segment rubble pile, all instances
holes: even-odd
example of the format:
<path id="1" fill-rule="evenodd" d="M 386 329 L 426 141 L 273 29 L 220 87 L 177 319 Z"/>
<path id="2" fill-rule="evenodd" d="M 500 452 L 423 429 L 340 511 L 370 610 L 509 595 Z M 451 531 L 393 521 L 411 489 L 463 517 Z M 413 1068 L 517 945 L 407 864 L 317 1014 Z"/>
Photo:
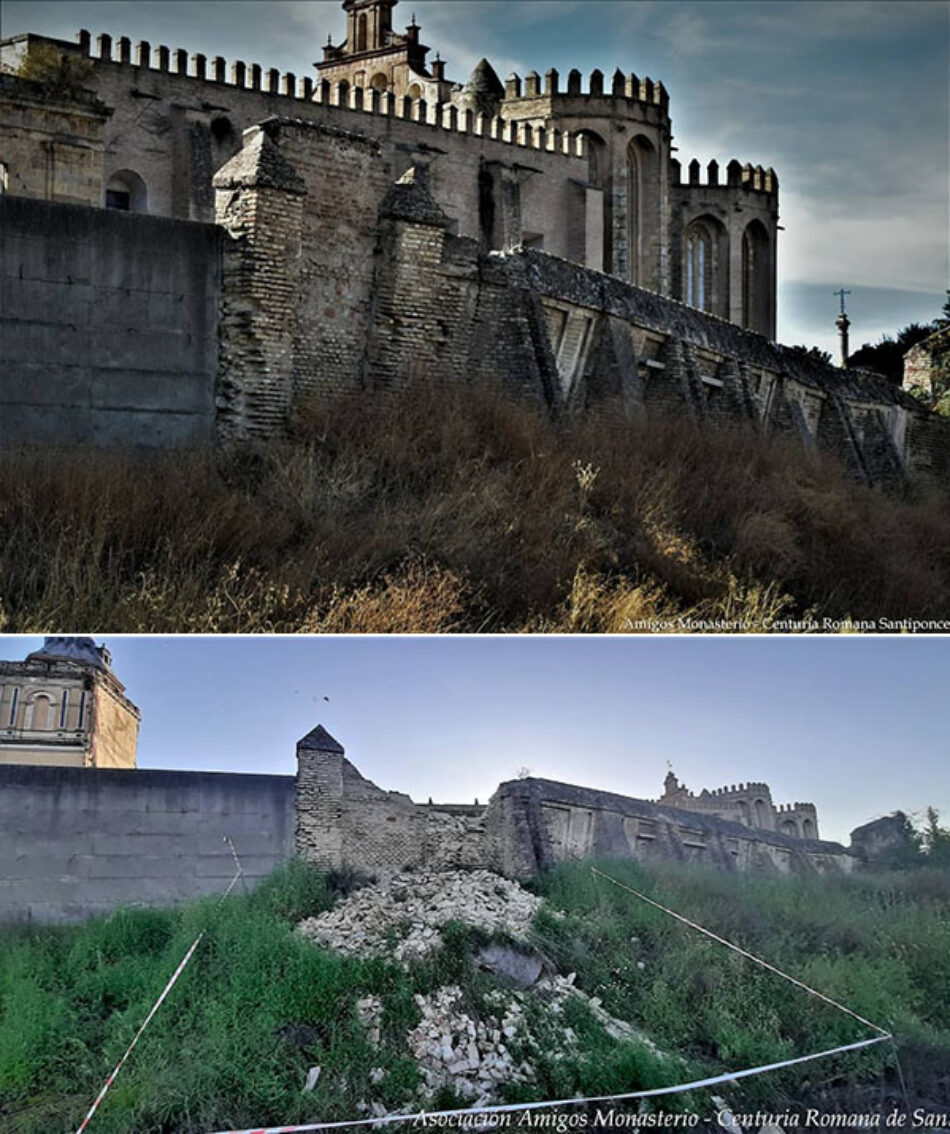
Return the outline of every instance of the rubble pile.
<path id="1" fill-rule="evenodd" d="M 406 1045 L 421 1074 L 418 1101 L 407 1103 L 407 1108 L 426 1103 L 439 1088 L 449 1087 L 475 1107 L 498 1102 L 502 1085 L 534 1082 L 538 1074 L 532 1062 L 543 1058 L 565 1059 L 584 1054 L 580 1040 L 563 1016 L 568 1002 L 579 1001 L 615 1041 L 653 1044 L 630 1024 L 607 1013 L 599 999 L 576 987 L 574 972 L 562 977 L 532 947 L 492 942 L 471 959 L 473 964 L 495 974 L 501 985 L 487 994 L 476 1012 L 458 985 L 447 985 L 414 997 L 421 1018 L 406 1036 Z M 394 957 L 406 964 L 427 955 L 443 944 L 441 929 L 453 920 L 517 940 L 526 938 L 542 901 L 512 882 L 485 870 L 472 872 L 404 873 L 359 890 L 328 912 L 300 923 L 297 931 L 317 942 L 348 954 Z M 365 995 L 357 1001 L 357 1014 L 373 1047 L 381 1047 L 383 1003 L 379 996 Z M 359 1100 L 358 1111 L 379 1116 L 385 1112 L 377 1101 Z M 374 1067 L 370 1082 L 379 1082 L 385 1072 Z"/>
<path id="2" fill-rule="evenodd" d="M 456 986 L 445 986 L 429 996 L 416 995 L 415 1000 L 422 1014 L 420 1022 L 407 1036 L 410 1050 L 418 1064 L 424 1085 L 430 1091 L 446 1085 L 476 1105 L 484 1105 L 495 1098 L 495 1088 L 504 1083 L 528 1082 L 534 1077 L 534 1069 L 526 1062 L 517 1062 L 505 1042 L 517 1036 L 523 1024 L 523 1009 L 514 999 L 505 1007 L 500 1021 L 479 1020 L 465 1012 L 462 990 Z"/>
<path id="3" fill-rule="evenodd" d="M 516 938 L 524 938 L 542 901 L 515 883 L 486 870 L 472 871 L 403 873 L 360 890 L 327 912 L 298 924 L 299 933 L 341 952 L 375 956 L 391 953 L 399 960 L 407 961 L 424 956 L 442 945 L 441 928 L 450 921 L 460 921 L 490 933 L 504 933 Z"/>

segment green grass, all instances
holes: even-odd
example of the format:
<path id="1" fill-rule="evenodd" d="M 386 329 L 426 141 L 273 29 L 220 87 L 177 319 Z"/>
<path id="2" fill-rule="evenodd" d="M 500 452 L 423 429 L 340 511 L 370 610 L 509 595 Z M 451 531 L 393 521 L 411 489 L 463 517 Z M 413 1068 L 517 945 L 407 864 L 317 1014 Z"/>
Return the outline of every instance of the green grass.
<path id="1" fill-rule="evenodd" d="M 91 1132 L 199 1132 L 254 1125 L 354 1118 L 359 1099 L 399 1108 L 412 1098 L 419 1079 L 404 1038 L 420 1017 L 413 995 L 459 983 L 470 1011 L 486 1018 L 496 1014 L 493 979 L 470 962 L 484 936 L 462 925 L 451 925 L 441 951 L 405 971 L 387 961 L 346 958 L 293 935 L 296 920 L 327 908 L 352 879 L 325 878 L 293 863 L 277 872 L 251 895 L 199 902 L 174 911 L 127 910 L 74 927 L 0 933 L 0 1121 L 11 1134 L 50 1134 L 74 1130 L 196 934 L 206 932 L 194 959 L 154 1019 L 94 1120 Z M 862 1025 L 594 877 L 585 865 L 563 866 L 534 885 L 565 917 L 542 910 L 534 930 L 535 944 L 610 1012 L 633 1023 L 673 1058 L 658 1057 L 642 1044 L 613 1042 L 582 1003 L 569 1005 L 560 1021 L 539 1004 L 528 1011 L 532 1031 L 519 1052 L 537 1068 L 536 1085 L 507 1089 L 510 1101 L 620 1092 L 674 1083 L 848 1043 L 871 1034 Z M 604 868 L 896 1032 L 912 1105 L 946 1109 L 950 1102 L 950 876 L 936 872 L 886 878 L 799 880 L 737 876 L 671 867 L 612 863 Z M 855 1109 L 889 1105 L 898 1092 L 890 1044 L 721 1089 L 733 1105 L 841 1107 Z M 381 1047 L 373 1049 L 355 1011 L 358 997 L 372 993 L 384 1002 Z M 578 1058 L 556 1059 L 552 1052 L 562 1020 L 582 1038 Z M 712 1105 L 702 1093 L 658 1103 L 665 1110 Z M 301 1093 L 308 1067 L 324 1068 L 315 1093 Z M 441 1093 L 438 1105 L 461 1105 L 451 1092 Z M 380 1084 L 369 1082 L 377 1066 L 386 1072 Z"/>
<path id="2" fill-rule="evenodd" d="M 615 879 L 656 899 L 896 1034 L 909 1091 L 919 1105 L 950 1103 L 950 874 L 798 880 L 721 873 L 678 866 L 611 863 L 602 866 Z M 561 920 L 541 910 L 537 943 L 565 970 L 576 970 L 581 987 L 602 997 L 607 1010 L 643 1029 L 664 1049 L 680 1053 L 709 1074 L 755 1066 L 871 1038 L 874 1033 L 860 1023 L 590 873 L 586 864 L 560 868 L 538 882 L 537 891 L 569 915 Z M 840 1104 L 884 1097 L 898 1089 L 891 1045 L 884 1045 L 744 1082 L 739 1090 L 729 1087 L 730 1098 L 771 1106 L 830 1104 L 829 1087 Z"/>

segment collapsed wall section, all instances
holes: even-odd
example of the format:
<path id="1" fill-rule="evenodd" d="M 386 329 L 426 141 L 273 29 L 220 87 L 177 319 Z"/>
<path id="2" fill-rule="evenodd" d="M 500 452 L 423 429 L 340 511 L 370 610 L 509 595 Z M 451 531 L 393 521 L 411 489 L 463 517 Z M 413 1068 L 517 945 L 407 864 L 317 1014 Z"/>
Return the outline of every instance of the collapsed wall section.
<path id="1" fill-rule="evenodd" d="M 405 794 L 383 790 L 366 778 L 345 758 L 344 749 L 320 726 L 297 744 L 297 803 L 295 848 L 298 855 L 320 869 L 335 870 L 347 867 L 374 873 L 416 868 L 446 869 L 491 867 L 493 861 L 484 825 L 484 806 L 416 804 Z"/>

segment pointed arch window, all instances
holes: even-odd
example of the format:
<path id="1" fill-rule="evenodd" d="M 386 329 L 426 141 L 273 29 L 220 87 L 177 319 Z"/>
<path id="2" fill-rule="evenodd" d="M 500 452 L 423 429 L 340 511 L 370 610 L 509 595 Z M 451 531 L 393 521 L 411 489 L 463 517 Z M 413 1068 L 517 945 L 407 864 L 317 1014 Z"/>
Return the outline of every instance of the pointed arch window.
<path id="1" fill-rule="evenodd" d="M 754 219 L 744 231 L 742 239 L 742 326 L 767 335 L 771 333 L 770 318 L 770 293 L 771 287 L 770 244 L 768 233 L 760 221 Z"/>
<path id="2" fill-rule="evenodd" d="M 703 224 L 692 224 L 689 229 L 686 238 L 686 277 L 685 300 L 689 305 L 702 310 L 711 310 L 712 242 L 712 236 L 707 226 Z"/>

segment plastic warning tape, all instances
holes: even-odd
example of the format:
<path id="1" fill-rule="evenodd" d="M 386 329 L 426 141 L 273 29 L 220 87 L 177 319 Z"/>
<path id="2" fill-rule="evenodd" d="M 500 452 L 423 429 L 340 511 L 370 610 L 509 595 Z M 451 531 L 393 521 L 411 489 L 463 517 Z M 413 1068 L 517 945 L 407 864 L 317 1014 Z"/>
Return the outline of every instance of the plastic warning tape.
<path id="1" fill-rule="evenodd" d="M 625 891 L 750 960 L 794 985 L 852 1017 L 881 1035 L 892 1038 L 886 1030 L 851 1009 L 753 954 L 659 903 L 653 899 L 629 887 L 594 867 L 590 867 L 591 873 L 607 881 Z"/>

